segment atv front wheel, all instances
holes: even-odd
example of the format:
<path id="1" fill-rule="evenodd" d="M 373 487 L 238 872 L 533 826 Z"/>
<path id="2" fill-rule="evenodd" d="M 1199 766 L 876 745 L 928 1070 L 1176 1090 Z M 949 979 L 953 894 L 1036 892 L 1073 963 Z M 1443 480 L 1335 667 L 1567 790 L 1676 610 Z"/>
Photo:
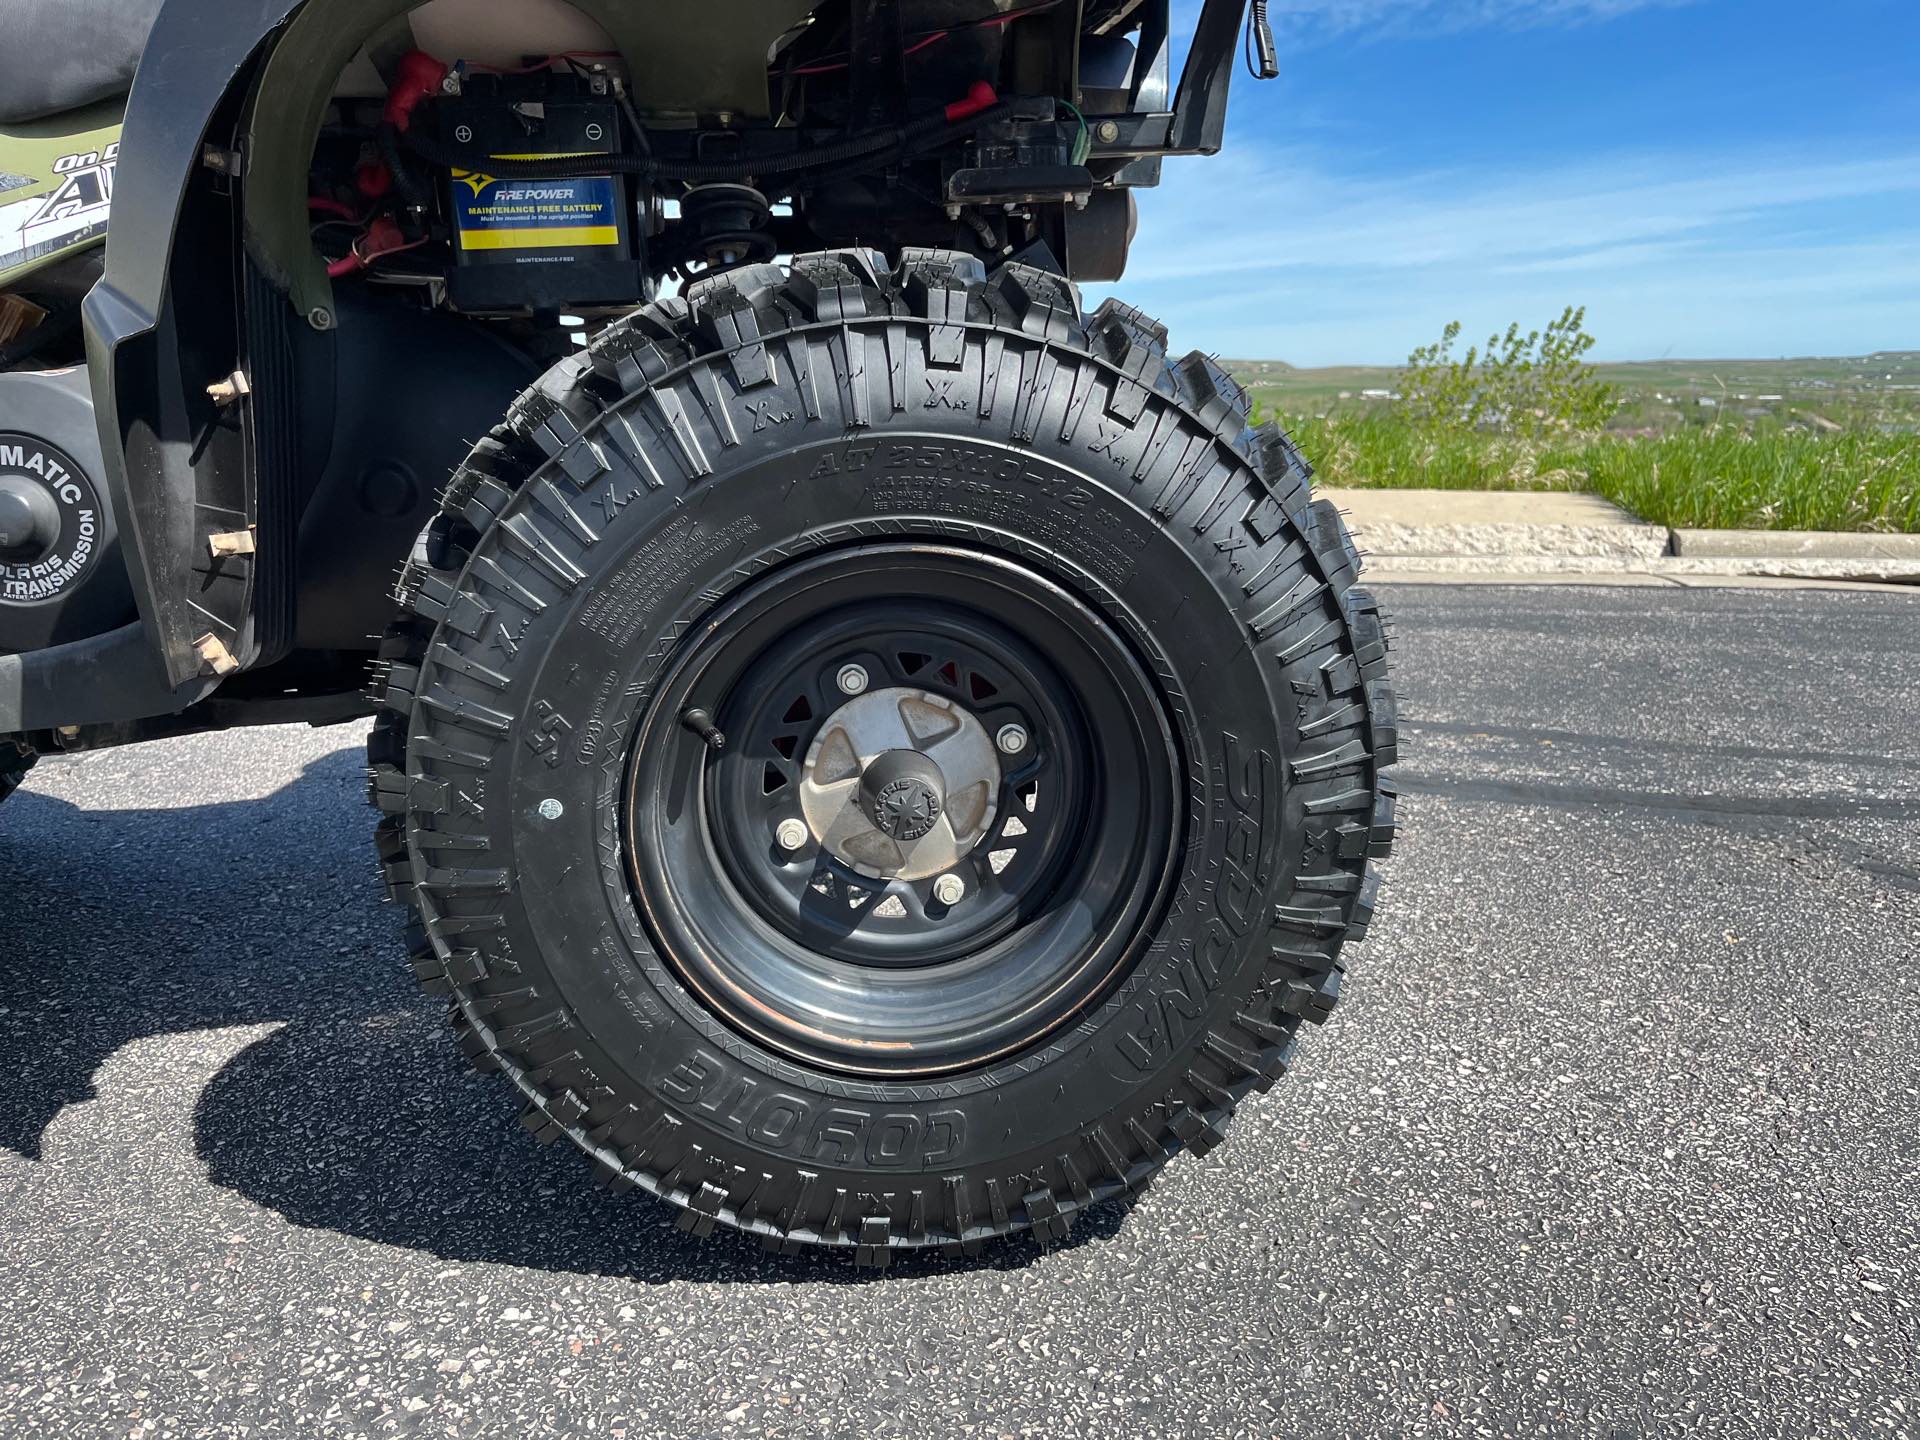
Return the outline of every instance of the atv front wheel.
<path id="1" fill-rule="evenodd" d="M 1249 430 L 1245 394 L 1203 355 L 1170 362 L 1160 326 L 1113 302 L 1084 318 L 1070 284 L 1041 270 L 910 251 L 894 275 L 855 251 L 735 270 L 639 312 L 545 376 L 459 470 L 407 573 L 372 757 L 382 862 L 391 892 L 416 913 L 415 973 L 452 997 L 467 1054 L 523 1090 L 529 1130 L 586 1149 L 607 1182 L 657 1193 L 700 1235 L 724 1223 L 776 1247 L 849 1246 L 865 1264 L 920 1245 L 966 1251 L 1023 1228 L 1057 1239 L 1089 1204 L 1136 1189 L 1181 1148 L 1210 1149 L 1241 1098 L 1283 1073 L 1301 1020 L 1324 1020 L 1339 996 L 1341 945 L 1365 934 L 1375 892 L 1367 861 L 1391 844 L 1394 723 L 1382 626 L 1337 513 L 1308 495 L 1306 467 L 1278 429 Z"/>

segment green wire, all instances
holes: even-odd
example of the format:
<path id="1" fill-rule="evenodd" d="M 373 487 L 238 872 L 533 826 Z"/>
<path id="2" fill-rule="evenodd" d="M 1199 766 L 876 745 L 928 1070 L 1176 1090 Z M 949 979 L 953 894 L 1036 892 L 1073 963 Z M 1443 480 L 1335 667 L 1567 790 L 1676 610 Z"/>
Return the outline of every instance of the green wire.
<path id="1" fill-rule="evenodd" d="M 1090 152 L 1091 146 L 1090 128 L 1082 111 L 1071 102 L 1060 98 L 1057 103 L 1072 113 L 1078 123 L 1078 132 L 1071 153 L 1071 163 L 1075 165 L 1084 164 Z"/>

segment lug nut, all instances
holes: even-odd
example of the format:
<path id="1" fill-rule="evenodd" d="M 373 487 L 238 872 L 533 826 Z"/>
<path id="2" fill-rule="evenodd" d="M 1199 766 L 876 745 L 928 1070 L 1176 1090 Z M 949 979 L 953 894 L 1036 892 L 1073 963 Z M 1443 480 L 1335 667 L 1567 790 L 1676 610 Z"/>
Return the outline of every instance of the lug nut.
<path id="1" fill-rule="evenodd" d="M 1025 751 L 1029 742 L 1029 736 L 1023 726 L 1016 724 L 1008 724 L 997 733 L 996 744 L 1000 751 L 1009 755 L 1016 755 Z"/>
<path id="2" fill-rule="evenodd" d="M 810 835 L 808 827 L 801 819 L 789 818 L 780 823 L 776 831 L 776 840 L 781 848 L 788 851 L 797 851 L 805 845 Z"/>
<path id="3" fill-rule="evenodd" d="M 856 664 L 848 664 L 840 670 L 837 677 L 838 688 L 848 696 L 859 695 L 867 690 L 869 683 L 869 676 L 864 668 Z"/>
<path id="4" fill-rule="evenodd" d="M 965 881 L 957 874 L 949 873 L 938 877 L 933 886 L 933 896 L 940 904 L 950 907 L 960 902 L 966 894 Z"/>

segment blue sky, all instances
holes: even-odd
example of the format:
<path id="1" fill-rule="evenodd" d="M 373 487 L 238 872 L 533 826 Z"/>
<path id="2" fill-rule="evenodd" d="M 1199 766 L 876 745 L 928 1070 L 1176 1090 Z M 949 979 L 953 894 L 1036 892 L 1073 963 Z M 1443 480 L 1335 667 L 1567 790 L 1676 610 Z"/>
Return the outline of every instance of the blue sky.
<path id="1" fill-rule="evenodd" d="M 1226 151 L 1214 158 L 1169 161 L 1161 188 L 1139 192 L 1142 224 L 1120 294 L 1171 325 L 1176 345 L 1306 365 L 1397 362 L 1455 318 L 1473 339 L 1515 320 L 1538 326 L 1568 303 L 1585 303 L 1600 358 L 1747 357 L 1920 349 L 1920 0 L 1271 0 L 1283 75 L 1265 83 L 1237 74 Z M 1175 0 L 1189 27 L 1198 0 Z"/>

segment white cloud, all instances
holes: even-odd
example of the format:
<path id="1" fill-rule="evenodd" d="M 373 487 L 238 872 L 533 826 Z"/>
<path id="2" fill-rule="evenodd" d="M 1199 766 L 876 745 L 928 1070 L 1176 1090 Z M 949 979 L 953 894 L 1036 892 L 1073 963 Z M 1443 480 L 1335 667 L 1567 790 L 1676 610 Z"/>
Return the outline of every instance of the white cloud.
<path id="1" fill-rule="evenodd" d="M 1165 185 L 1140 197 L 1146 215 L 1131 274 L 1137 278 L 1239 273 L 1321 265 L 1354 268 L 1399 268 L 1450 263 L 1539 262 L 1613 247 L 1661 242 L 1806 206 L 1877 196 L 1920 193 L 1920 154 L 1838 162 L 1708 154 L 1634 157 L 1526 172 L 1430 171 L 1380 181 L 1328 175 L 1304 157 L 1255 158 L 1255 151 L 1231 149 L 1217 158 L 1168 164 Z"/>
<path id="2" fill-rule="evenodd" d="M 1481 28 L 1515 29 L 1600 22 L 1649 8 L 1675 8 L 1698 0 L 1273 0 L 1271 12 L 1276 23 L 1309 40 L 1361 32 L 1387 35 L 1460 31 Z"/>
<path id="3" fill-rule="evenodd" d="M 1121 294 L 1176 326 L 1176 339 L 1226 353 L 1320 363 L 1396 360 L 1455 317 L 1476 334 L 1519 320 L 1540 324 L 1567 303 L 1588 303 L 1590 324 L 1608 355 L 1845 352 L 1914 343 L 1920 324 L 1920 154 L 1862 155 L 1852 159 L 1761 153 L 1630 156 L 1518 171 L 1431 171 L 1382 180 L 1332 174 L 1311 154 L 1230 148 L 1214 160 L 1169 162 L 1161 190 L 1141 192 L 1142 225 Z"/>

